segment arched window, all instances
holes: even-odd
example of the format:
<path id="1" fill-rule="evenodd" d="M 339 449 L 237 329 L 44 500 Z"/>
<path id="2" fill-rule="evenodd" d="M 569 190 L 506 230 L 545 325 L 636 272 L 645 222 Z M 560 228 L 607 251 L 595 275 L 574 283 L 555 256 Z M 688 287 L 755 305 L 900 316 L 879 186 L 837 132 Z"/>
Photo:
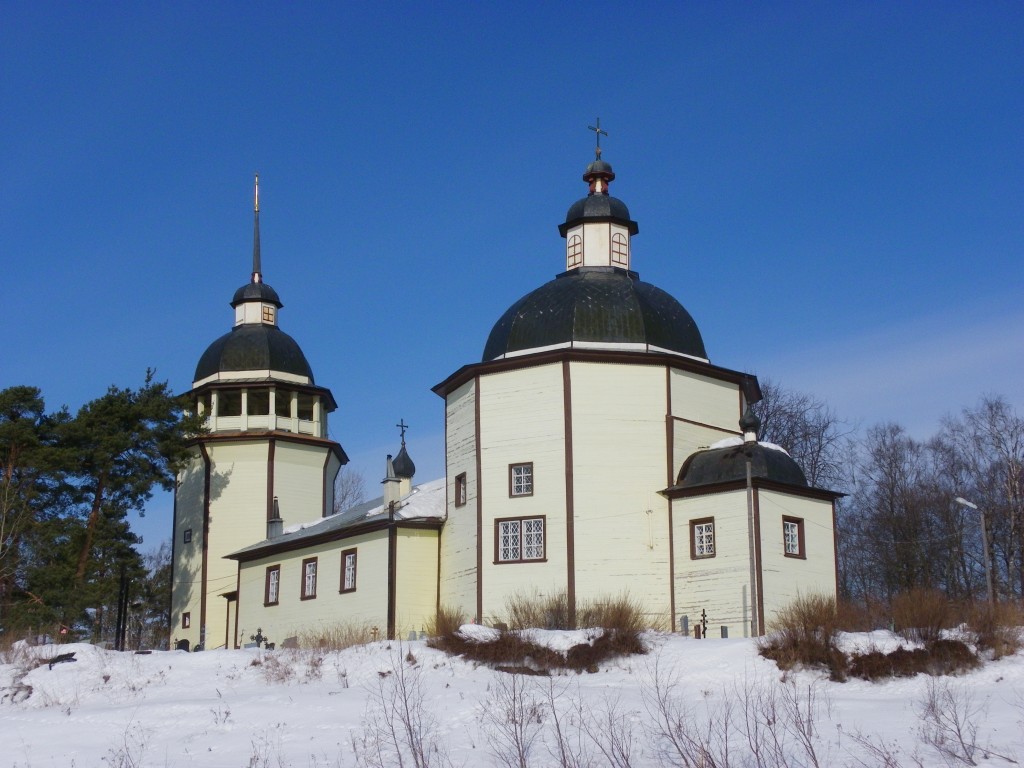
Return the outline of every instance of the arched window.
<path id="1" fill-rule="evenodd" d="M 612 263 L 624 266 L 628 266 L 628 242 L 626 237 L 621 233 L 615 233 L 612 237 Z"/>
<path id="2" fill-rule="evenodd" d="M 567 268 L 573 268 L 579 266 L 582 262 L 582 239 L 578 234 L 570 236 L 567 246 Z"/>

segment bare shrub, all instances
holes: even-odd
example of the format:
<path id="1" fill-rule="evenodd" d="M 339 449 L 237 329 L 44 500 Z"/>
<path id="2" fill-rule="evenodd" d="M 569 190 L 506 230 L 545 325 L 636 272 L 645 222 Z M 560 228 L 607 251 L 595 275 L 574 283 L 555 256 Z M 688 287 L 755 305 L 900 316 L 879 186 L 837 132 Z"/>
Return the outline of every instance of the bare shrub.
<path id="1" fill-rule="evenodd" d="M 987 603 L 974 603 L 968 607 L 968 625 L 973 634 L 975 643 L 979 651 L 988 652 L 994 660 L 1016 653 L 1024 643 L 1024 611 L 1012 603 L 1001 603 L 994 605 Z"/>
<path id="2" fill-rule="evenodd" d="M 602 707 L 584 714 L 582 705 L 580 721 L 584 733 L 602 757 L 601 765 L 613 768 L 632 768 L 632 756 L 634 748 L 633 734 L 634 730 L 627 714 L 622 712 L 618 699 L 606 696 Z"/>
<path id="3" fill-rule="evenodd" d="M 839 600 L 837 604 L 836 621 L 837 626 L 840 630 L 848 632 L 864 632 L 889 626 L 889 617 L 887 607 L 875 602 L 861 603 Z"/>
<path id="4" fill-rule="evenodd" d="M 556 682 L 555 678 L 548 678 L 547 686 L 544 690 L 545 700 L 550 713 L 551 740 L 548 744 L 548 752 L 560 768 L 594 768 L 596 764 L 591 754 L 588 741 L 584 736 L 582 725 L 587 715 L 578 686 L 573 694 L 568 695 L 569 684 Z"/>
<path id="5" fill-rule="evenodd" d="M 295 678 L 295 666 L 285 661 L 282 656 L 276 653 L 267 653 L 262 657 L 262 662 L 259 666 L 266 682 L 272 684 L 284 684 Z M 252 665 L 255 660 L 249 663 Z"/>
<path id="6" fill-rule="evenodd" d="M 359 645 L 367 644 L 373 640 L 371 627 L 367 624 L 333 623 L 303 630 L 297 635 L 299 648 L 308 649 L 317 649 L 327 651 L 336 651 Z"/>
<path id="7" fill-rule="evenodd" d="M 978 719 L 982 713 L 966 687 L 953 687 L 945 682 L 930 679 L 923 697 L 918 703 L 917 709 L 920 720 L 918 734 L 922 743 L 934 749 L 945 762 L 953 761 L 973 766 L 977 764 L 974 758 L 980 751 L 978 743 Z"/>
<path id="8" fill-rule="evenodd" d="M 429 623 L 426 629 L 428 637 L 440 637 L 452 635 L 465 623 L 465 616 L 463 612 L 456 608 L 448 606 L 441 606 L 438 609 L 433 621 Z"/>
<path id="9" fill-rule="evenodd" d="M 891 607 L 894 630 L 908 640 L 927 643 L 940 639 L 942 630 L 952 627 L 955 622 L 955 612 L 951 603 L 941 591 L 918 588 L 898 594 L 893 598 Z"/>
<path id="10" fill-rule="evenodd" d="M 492 753 L 499 763 L 509 768 L 528 768 L 530 755 L 542 728 L 545 712 L 545 705 L 528 686 L 528 678 L 516 673 L 495 678 L 494 699 L 483 706 L 481 712 L 485 728 L 485 734 Z"/>
<path id="11" fill-rule="evenodd" d="M 442 768 L 451 764 L 447 749 L 437 734 L 437 720 L 425 703 L 425 693 L 422 681 L 422 669 L 418 664 L 406 662 L 400 646 L 391 652 L 389 668 L 380 672 L 376 679 L 376 687 L 371 689 L 362 735 L 353 742 L 357 765 L 372 768 L 385 768 L 411 766 L 415 768 Z"/>
<path id="12" fill-rule="evenodd" d="M 875 680 L 896 677 L 911 677 L 918 674 L 943 675 L 957 674 L 974 668 L 980 665 L 978 659 L 968 646 L 959 640 L 941 639 L 929 643 L 923 648 L 908 649 L 900 648 L 888 653 L 873 651 L 855 655 L 851 660 L 848 671 L 850 676 L 868 680 Z"/>
<path id="13" fill-rule="evenodd" d="M 776 662 L 780 669 L 788 670 L 798 665 L 828 668 L 832 680 L 841 681 L 845 679 L 847 659 L 837 646 L 838 620 L 835 598 L 825 595 L 813 594 L 798 598 L 777 613 L 769 628 L 769 634 L 759 640 L 759 651 L 761 655 Z"/>
<path id="14" fill-rule="evenodd" d="M 536 592 L 532 594 L 518 593 L 509 596 L 506 600 L 506 613 L 505 622 L 509 629 L 518 630 L 534 628 L 567 630 L 575 628 L 570 621 L 569 605 L 567 592 L 561 591 L 544 597 Z"/>

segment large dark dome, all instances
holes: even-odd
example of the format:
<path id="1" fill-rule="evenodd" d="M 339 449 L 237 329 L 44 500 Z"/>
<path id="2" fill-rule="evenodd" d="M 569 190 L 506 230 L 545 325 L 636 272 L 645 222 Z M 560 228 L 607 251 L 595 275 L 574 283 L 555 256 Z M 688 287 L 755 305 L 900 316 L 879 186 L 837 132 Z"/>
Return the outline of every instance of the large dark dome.
<path id="1" fill-rule="evenodd" d="M 665 291 L 639 280 L 635 273 L 611 267 L 584 267 L 562 274 L 519 300 L 508 309 L 493 327 L 485 346 L 483 360 L 488 361 L 510 353 L 573 342 L 610 343 L 641 343 L 703 359 L 707 357 L 701 335 L 692 317 L 680 303 Z"/>
<path id="2" fill-rule="evenodd" d="M 212 343 L 203 354 L 197 366 L 193 381 L 198 381 L 221 372 L 253 371 L 272 370 L 307 377 L 313 384 L 313 374 L 304 354 L 295 340 L 275 326 L 260 324 L 247 324 L 238 326 Z"/>

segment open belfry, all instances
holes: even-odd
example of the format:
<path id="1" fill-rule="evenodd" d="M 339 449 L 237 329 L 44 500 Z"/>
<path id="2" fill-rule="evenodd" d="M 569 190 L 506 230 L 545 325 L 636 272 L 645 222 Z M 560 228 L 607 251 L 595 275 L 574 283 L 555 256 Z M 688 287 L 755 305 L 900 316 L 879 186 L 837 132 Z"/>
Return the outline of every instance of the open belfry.
<path id="1" fill-rule="evenodd" d="M 758 422 L 748 408 L 762 397 L 756 377 L 711 364 L 699 327 L 680 302 L 635 272 L 634 241 L 640 231 L 625 203 L 609 193 L 617 174 L 602 157 L 599 121 L 595 157 L 583 174 L 588 193 L 572 204 L 558 229 L 565 246 L 551 258 L 563 271 L 508 307 L 484 338 L 481 359 L 465 364 L 432 389 L 444 401 L 446 477 L 417 485 L 404 438 L 397 456 L 387 458 L 383 497 L 334 513 L 333 480 L 347 459 L 340 445 L 327 439 L 326 419 L 336 405 L 329 389 L 316 385 L 303 352 L 276 324 L 281 301 L 261 277 L 257 204 L 252 279 L 234 295 L 235 327 L 210 345 L 197 366 L 191 393 L 210 430 L 196 441 L 192 464 L 180 475 L 175 508 L 172 640 L 209 648 L 240 646 L 258 629 L 282 643 L 317 625 L 353 623 L 379 627 L 383 636 L 404 637 L 428 625 L 441 605 L 485 624 L 499 619 L 510 597 L 565 595 L 570 617 L 585 603 L 626 595 L 639 602 L 652 627 L 735 637 L 761 633 L 774 612 L 800 594 L 837 592 L 834 492 L 809 486 L 801 469 L 783 449 L 757 440 Z M 667 255 L 643 256 L 654 269 Z"/>

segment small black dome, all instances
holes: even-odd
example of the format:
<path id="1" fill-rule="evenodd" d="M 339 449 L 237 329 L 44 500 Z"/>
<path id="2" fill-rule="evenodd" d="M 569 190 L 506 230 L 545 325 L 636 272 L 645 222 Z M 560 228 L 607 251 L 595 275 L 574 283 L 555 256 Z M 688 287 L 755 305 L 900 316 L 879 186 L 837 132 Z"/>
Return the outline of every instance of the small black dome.
<path id="1" fill-rule="evenodd" d="M 231 306 L 235 307 L 239 304 L 248 301 L 260 301 L 275 304 L 279 309 L 283 306 L 276 291 L 272 287 L 265 283 L 261 282 L 250 282 L 239 288 L 235 293 L 231 302 Z"/>
<path id="2" fill-rule="evenodd" d="M 741 432 L 746 433 L 751 432 L 758 433 L 761 426 L 761 422 L 758 416 L 754 413 L 752 408 L 748 405 L 743 415 L 739 421 L 739 425 Z"/>
<path id="3" fill-rule="evenodd" d="M 688 457 L 681 468 L 677 481 L 677 487 L 688 488 L 737 481 L 746 481 L 746 466 L 749 458 L 751 469 L 751 476 L 798 487 L 809 487 L 804 473 L 795 460 L 782 450 L 751 442 L 696 452 Z"/>
<path id="4" fill-rule="evenodd" d="M 411 479 L 415 473 L 415 465 L 411 459 L 403 442 L 403 444 L 398 454 L 392 461 L 392 465 L 394 472 L 397 477 Z"/>
<path id="5" fill-rule="evenodd" d="M 508 309 L 493 327 L 485 346 L 483 361 L 491 360 L 509 353 L 572 342 L 643 343 L 703 359 L 707 357 L 701 335 L 692 317 L 680 303 L 665 291 L 639 280 L 636 274 L 612 267 L 583 267 L 562 274 L 519 300 Z"/>
<path id="6" fill-rule="evenodd" d="M 259 324 L 245 324 L 236 327 L 210 344 L 197 365 L 194 380 L 198 381 L 221 372 L 253 371 L 272 370 L 307 377 L 313 384 L 313 374 L 304 354 L 295 340 L 275 326 Z"/>

